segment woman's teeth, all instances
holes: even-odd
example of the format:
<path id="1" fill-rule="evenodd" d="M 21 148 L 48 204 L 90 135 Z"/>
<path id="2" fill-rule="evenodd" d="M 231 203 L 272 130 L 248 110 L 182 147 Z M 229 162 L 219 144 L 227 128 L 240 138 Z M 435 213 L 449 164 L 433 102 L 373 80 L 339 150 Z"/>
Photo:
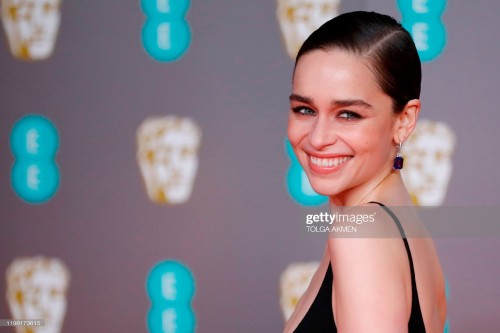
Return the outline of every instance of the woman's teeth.
<path id="1" fill-rule="evenodd" d="M 322 158 L 311 156 L 310 155 L 310 159 L 313 165 L 320 167 L 335 167 L 343 163 L 344 163 L 352 157 L 348 156 L 332 158 Z"/>

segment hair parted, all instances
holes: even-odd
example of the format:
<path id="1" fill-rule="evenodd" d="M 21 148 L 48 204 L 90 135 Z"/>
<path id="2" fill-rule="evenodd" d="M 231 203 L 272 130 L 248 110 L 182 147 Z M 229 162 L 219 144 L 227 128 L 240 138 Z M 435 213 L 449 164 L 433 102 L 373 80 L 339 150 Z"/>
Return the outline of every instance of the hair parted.
<path id="1" fill-rule="evenodd" d="M 314 50 L 328 50 L 337 49 L 351 53 L 367 60 L 375 76 L 382 91 L 388 95 L 393 100 L 393 108 L 394 112 L 400 112 L 409 100 L 420 98 L 421 82 L 421 63 L 414 43 L 410 34 L 393 18 L 387 15 L 371 12 L 357 11 L 340 15 L 328 21 L 310 35 L 301 47 L 296 57 L 295 66 L 303 55 Z"/>

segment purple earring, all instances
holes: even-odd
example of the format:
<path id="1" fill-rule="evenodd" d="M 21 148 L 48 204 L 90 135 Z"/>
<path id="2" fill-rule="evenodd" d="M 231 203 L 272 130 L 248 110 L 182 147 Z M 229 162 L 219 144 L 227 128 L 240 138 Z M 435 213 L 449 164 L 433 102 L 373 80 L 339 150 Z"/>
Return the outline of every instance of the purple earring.
<path id="1" fill-rule="evenodd" d="M 399 170 L 403 168 L 403 165 L 404 159 L 401 154 L 402 144 L 402 142 L 400 142 L 397 146 L 397 150 L 395 160 L 394 158 L 393 169 L 395 170 Z"/>

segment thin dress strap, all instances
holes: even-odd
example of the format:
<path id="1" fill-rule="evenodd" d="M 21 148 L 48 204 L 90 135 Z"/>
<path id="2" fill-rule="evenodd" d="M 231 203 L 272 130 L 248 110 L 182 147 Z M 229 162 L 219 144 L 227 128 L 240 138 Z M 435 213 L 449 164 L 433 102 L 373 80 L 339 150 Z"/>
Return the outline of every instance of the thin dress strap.
<path id="1" fill-rule="evenodd" d="M 374 201 L 370 201 L 370 203 L 375 203 L 382 207 L 392 218 L 396 224 L 402 237 L 407 253 L 409 261 L 411 277 L 412 291 L 412 302 L 411 313 L 409 322 L 408 327 L 409 328 L 408 332 L 411 333 L 416 332 L 421 333 L 421 332 L 425 333 L 425 326 L 423 321 L 423 317 L 421 311 L 418 295 L 416 281 L 412 256 L 408 242 L 402 226 L 399 220 L 393 212 L 387 207 L 381 203 Z"/>

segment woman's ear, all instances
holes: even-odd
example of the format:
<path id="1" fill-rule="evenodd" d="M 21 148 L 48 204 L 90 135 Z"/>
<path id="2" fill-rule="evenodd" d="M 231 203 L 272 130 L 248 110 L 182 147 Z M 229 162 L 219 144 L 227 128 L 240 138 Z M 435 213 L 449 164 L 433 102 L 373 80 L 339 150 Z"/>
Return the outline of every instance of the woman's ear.
<path id="1" fill-rule="evenodd" d="M 396 143 L 403 142 L 408 138 L 415 127 L 418 117 L 420 110 L 421 104 L 419 99 L 411 99 L 405 106 L 401 112 L 396 115 L 397 118 L 395 123 L 394 132 L 394 140 Z"/>

